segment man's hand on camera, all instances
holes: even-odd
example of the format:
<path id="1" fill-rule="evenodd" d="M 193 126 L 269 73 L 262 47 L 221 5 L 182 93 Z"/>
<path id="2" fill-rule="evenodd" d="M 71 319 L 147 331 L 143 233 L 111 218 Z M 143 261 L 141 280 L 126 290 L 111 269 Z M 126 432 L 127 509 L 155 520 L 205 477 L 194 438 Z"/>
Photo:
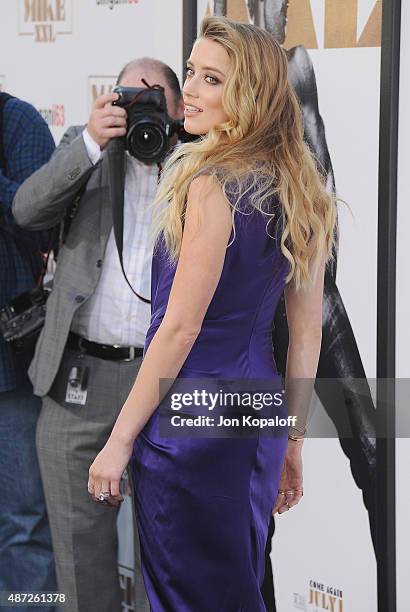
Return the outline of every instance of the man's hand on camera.
<path id="1" fill-rule="evenodd" d="M 126 135 L 126 110 L 121 107 L 112 105 L 112 102 L 118 99 L 118 94 L 114 93 L 102 95 L 95 100 L 87 126 L 87 130 L 92 139 L 99 145 L 101 149 L 105 148 L 111 138 L 120 137 Z"/>

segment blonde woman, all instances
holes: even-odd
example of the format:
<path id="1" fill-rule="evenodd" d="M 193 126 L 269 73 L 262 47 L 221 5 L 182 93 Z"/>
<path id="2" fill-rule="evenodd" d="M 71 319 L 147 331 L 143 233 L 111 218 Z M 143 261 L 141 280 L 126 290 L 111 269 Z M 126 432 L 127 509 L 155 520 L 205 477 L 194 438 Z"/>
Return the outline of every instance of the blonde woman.
<path id="1" fill-rule="evenodd" d="M 260 590 L 264 569 L 264 550 L 270 513 L 287 511 L 300 501 L 302 493 L 301 431 L 291 430 L 290 438 L 262 436 L 234 438 L 163 437 L 159 427 L 160 380 L 197 378 L 220 379 L 279 379 L 271 349 L 271 329 L 276 306 L 284 290 L 290 336 L 286 380 L 314 379 L 320 350 L 324 265 L 331 255 L 335 212 L 334 199 L 324 190 L 324 182 L 304 141 L 300 110 L 287 78 L 287 57 L 271 35 L 257 27 L 212 17 L 205 19 L 187 64 L 184 88 L 185 129 L 202 137 L 198 141 L 180 146 L 167 161 L 156 202 L 168 202 L 167 207 L 159 206 L 152 280 L 152 318 L 146 341 L 144 362 L 107 443 L 90 468 L 89 491 L 93 498 L 114 505 L 120 503 L 119 480 L 130 459 L 135 482 L 136 512 L 145 584 L 152 611 L 199 612 L 257 612 L 265 609 Z M 289 412 L 295 410 L 289 397 Z"/>

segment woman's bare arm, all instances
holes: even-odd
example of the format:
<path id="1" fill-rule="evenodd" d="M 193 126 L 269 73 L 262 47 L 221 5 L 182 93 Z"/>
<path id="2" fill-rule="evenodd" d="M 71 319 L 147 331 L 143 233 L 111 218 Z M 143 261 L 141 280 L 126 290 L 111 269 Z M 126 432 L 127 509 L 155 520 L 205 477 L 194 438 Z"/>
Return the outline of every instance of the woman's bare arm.
<path id="1" fill-rule="evenodd" d="M 296 429 L 290 429 L 290 434 L 301 440 L 289 440 L 281 476 L 277 498 L 272 512 L 281 514 L 299 503 L 303 494 L 303 474 L 301 454 L 301 448 L 303 444 L 303 436 L 308 414 L 320 352 L 322 328 L 322 307 L 325 264 L 322 263 L 312 286 L 307 289 L 296 290 L 291 282 L 285 289 L 285 300 L 289 334 L 286 374 L 286 384 L 289 414 L 297 417 Z"/>
<path id="2" fill-rule="evenodd" d="M 286 371 L 286 385 L 288 397 L 289 414 L 297 416 L 296 430 L 302 433 L 305 427 L 317 369 L 320 352 L 322 333 L 322 318 L 324 273 L 325 265 L 323 262 L 319 269 L 314 282 L 308 289 L 295 290 L 292 282 L 285 290 L 285 298 L 286 310 L 289 332 L 289 340 Z"/>
<path id="3" fill-rule="evenodd" d="M 189 190 L 184 230 L 180 254 L 167 308 L 163 319 L 149 346 L 133 387 L 123 407 L 112 432 L 112 437 L 116 437 L 128 444 L 133 441 L 142 429 L 160 402 L 159 383 L 161 379 L 174 380 L 182 367 L 200 331 L 204 317 L 218 284 L 221 275 L 232 225 L 231 209 L 217 180 L 208 176 L 200 176 L 193 180 Z"/>

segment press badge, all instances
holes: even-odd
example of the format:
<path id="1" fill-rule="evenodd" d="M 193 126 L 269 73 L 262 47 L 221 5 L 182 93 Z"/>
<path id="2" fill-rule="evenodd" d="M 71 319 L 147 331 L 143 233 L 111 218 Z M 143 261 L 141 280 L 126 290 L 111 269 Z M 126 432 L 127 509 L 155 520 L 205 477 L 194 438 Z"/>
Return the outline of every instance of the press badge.
<path id="1" fill-rule="evenodd" d="M 82 405 L 86 405 L 88 377 L 89 369 L 77 366 L 73 366 L 70 371 L 68 379 L 65 401 L 67 403 Z"/>

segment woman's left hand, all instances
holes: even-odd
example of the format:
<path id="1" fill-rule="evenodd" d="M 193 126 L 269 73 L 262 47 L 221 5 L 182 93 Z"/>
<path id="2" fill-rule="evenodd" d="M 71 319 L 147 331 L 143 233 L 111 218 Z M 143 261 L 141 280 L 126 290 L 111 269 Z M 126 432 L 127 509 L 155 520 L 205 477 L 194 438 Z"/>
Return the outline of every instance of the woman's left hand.
<path id="1" fill-rule="evenodd" d="M 303 495 L 303 475 L 301 449 L 303 442 L 289 440 L 281 476 L 277 498 L 272 512 L 272 516 L 276 513 L 281 514 L 289 510 L 294 506 L 299 503 Z"/>
<path id="2" fill-rule="evenodd" d="M 89 470 L 88 490 L 94 501 L 98 501 L 113 506 L 118 506 L 124 499 L 120 492 L 120 481 L 123 473 L 129 462 L 132 452 L 132 444 L 127 444 L 122 441 L 110 437 L 105 446 L 96 457 Z M 98 498 L 103 495 L 104 500 Z"/>

